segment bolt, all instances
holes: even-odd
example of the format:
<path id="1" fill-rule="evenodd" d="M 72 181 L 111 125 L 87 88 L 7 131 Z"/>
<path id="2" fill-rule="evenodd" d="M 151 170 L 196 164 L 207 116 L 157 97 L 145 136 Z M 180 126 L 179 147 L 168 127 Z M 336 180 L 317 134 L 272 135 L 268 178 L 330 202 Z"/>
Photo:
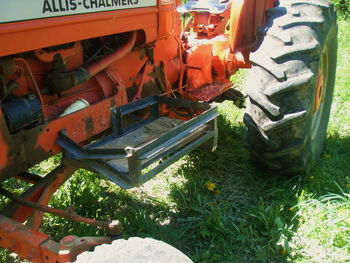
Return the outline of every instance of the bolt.
<path id="1" fill-rule="evenodd" d="M 109 228 L 106 230 L 107 234 L 107 235 L 112 236 L 116 236 L 120 235 L 121 231 L 120 228 L 120 224 L 118 220 L 114 220 L 116 221 L 112 221 L 109 225 Z"/>
<path id="2" fill-rule="evenodd" d="M 74 244 L 76 241 L 78 237 L 76 236 L 71 235 L 64 237 L 60 242 L 60 247 L 61 249 L 68 248 L 72 246 L 74 246 Z"/>
<path id="3" fill-rule="evenodd" d="M 66 247 L 70 245 L 75 241 L 77 237 L 75 236 L 70 235 L 65 237 L 61 240 L 60 244 L 61 246 L 62 247 Z"/>
<path id="4" fill-rule="evenodd" d="M 70 243 L 74 241 L 75 240 L 75 236 L 71 235 L 65 237 L 61 240 L 66 243 Z"/>

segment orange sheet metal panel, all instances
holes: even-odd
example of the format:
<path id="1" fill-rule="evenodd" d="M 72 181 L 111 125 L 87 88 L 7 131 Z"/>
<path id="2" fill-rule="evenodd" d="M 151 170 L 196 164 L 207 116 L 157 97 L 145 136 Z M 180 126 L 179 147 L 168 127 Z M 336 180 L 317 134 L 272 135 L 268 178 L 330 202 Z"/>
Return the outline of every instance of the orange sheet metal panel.
<path id="1" fill-rule="evenodd" d="M 146 42 L 152 42 L 157 39 L 158 21 L 158 9 L 157 6 L 141 8 L 113 11 L 57 17 L 18 22 L 0 23 L 0 56 L 4 56 L 37 49 L 76 41 L 90 38 L 130 31 L 141 30 L 145 31 Z"/>
<path id="2" fill-rule="evenodd" d="M 175 4 L 175 0 L 158 0 L 159 10 L 159 14 L 158 33 L 158 37 L 160 38 L 169 36 L 173 31 L 174 29 L 176 14 Z"/>
<path id="3" fill-rule="evenodd" d="M 29 130 L 22 130 L 8 138 L 10 141 L 5 138 L 0 138 L 0 148 L 2 153 L 6 156 L 7 160 L 4 158 L 0 159 L 3 169 L 0 169 L 0 181 L 15 175 L 56 153 L 62 151 L 56 142 L 59 131 L 63 129 L 67 130 L 67 135 L 77 142 L 81 142 L 108 129 L 111 125 L 110 107 L 119 106 L 126 103 L 126 98 L 122 98 L 119 94 L 94 104 L 89 107 L 41 125 Z"/>
<path id="4" fill-rule="evenodd" d="M 26 258 L 33 262 L 53 262 L 59 263 L 68 262 L 68 260 L 65 260 L 64 255 L 61 256 L 58 254 L 59 250 L 59 244 L 51 240 L 49 236 L 43 233 L 34 230 L 6 217 L 0 215 L 0 246 L 16 253 L 22 258 Z"/>
<path id="5" fill-rule="evenodd" d="M 253 48 L 253 45 L 256 40 L 256 34 L 257 28 L 265 24 L 265 12 L 268 8 L 272 8 L 275 0 L 233 0 L 232 5 L 231 11 L 230 26 L 230 46 L 232 51 L 249 50 Z"/>

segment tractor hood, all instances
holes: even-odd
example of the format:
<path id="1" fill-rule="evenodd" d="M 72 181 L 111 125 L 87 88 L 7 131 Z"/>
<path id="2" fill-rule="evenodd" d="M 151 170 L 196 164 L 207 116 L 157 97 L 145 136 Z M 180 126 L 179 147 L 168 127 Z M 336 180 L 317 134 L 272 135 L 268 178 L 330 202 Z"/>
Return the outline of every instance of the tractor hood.
<path id="1" fill-rule="evenodd" d="M 44 48 L 103 36 L 135 31 L 139 32 L 139 35 L 144 43 L 152 43 L 161 38 L 167 37 L 174 29 L 176 9 L 175 0 L 34 0 L 0 0 L 0 56 L 5 56 Z"/>
<path id="2" fill-rule="evenodd" d="M 101 12 L 121 10 L 139 8 L 157 6 L 157 0 L 40 0 L 36 1 L 20 0 L 0 0 L 0 23 L 5 23 L 39 19 L 64 16 L 73 15 L 94 13 Z"/>

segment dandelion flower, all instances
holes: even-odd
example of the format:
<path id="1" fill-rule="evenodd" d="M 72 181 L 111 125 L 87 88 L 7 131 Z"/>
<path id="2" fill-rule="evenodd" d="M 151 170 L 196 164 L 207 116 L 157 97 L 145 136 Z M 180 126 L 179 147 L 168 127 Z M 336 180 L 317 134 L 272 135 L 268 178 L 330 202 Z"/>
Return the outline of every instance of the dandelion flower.
<path id="1" fill-rule="evenodd" d="M 215 187 L 215 184 L 210 182 L 207 182 L 206 186 L 209 191 L 214 191 Z"/>

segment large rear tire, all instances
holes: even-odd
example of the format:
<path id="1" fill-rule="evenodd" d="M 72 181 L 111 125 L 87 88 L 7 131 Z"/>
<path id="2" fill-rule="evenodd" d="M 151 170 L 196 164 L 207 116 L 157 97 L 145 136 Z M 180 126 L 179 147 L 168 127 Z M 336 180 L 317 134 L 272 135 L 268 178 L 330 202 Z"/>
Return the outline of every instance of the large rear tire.
<path id="1" fill-rule="evenodd" d="M 249 97 L 244 122 L 248 126 L 247 139 L 247 144 L 253 158 L 257 163 L 271 171 L 286 174 L 306 173 L 319 157 L 325 140 L 332 100 L 335 78 L 337 50 L 337 34 L 336 15 L 332 4 L 323 0 L 281 0 L 275 7 L 266 11 L 266 26 L 258 32 L 262 34 L 262 40 L 256 51 L 251 54 L 251 60 L 253 65 L 247 85 L 247 93 Z"/>

